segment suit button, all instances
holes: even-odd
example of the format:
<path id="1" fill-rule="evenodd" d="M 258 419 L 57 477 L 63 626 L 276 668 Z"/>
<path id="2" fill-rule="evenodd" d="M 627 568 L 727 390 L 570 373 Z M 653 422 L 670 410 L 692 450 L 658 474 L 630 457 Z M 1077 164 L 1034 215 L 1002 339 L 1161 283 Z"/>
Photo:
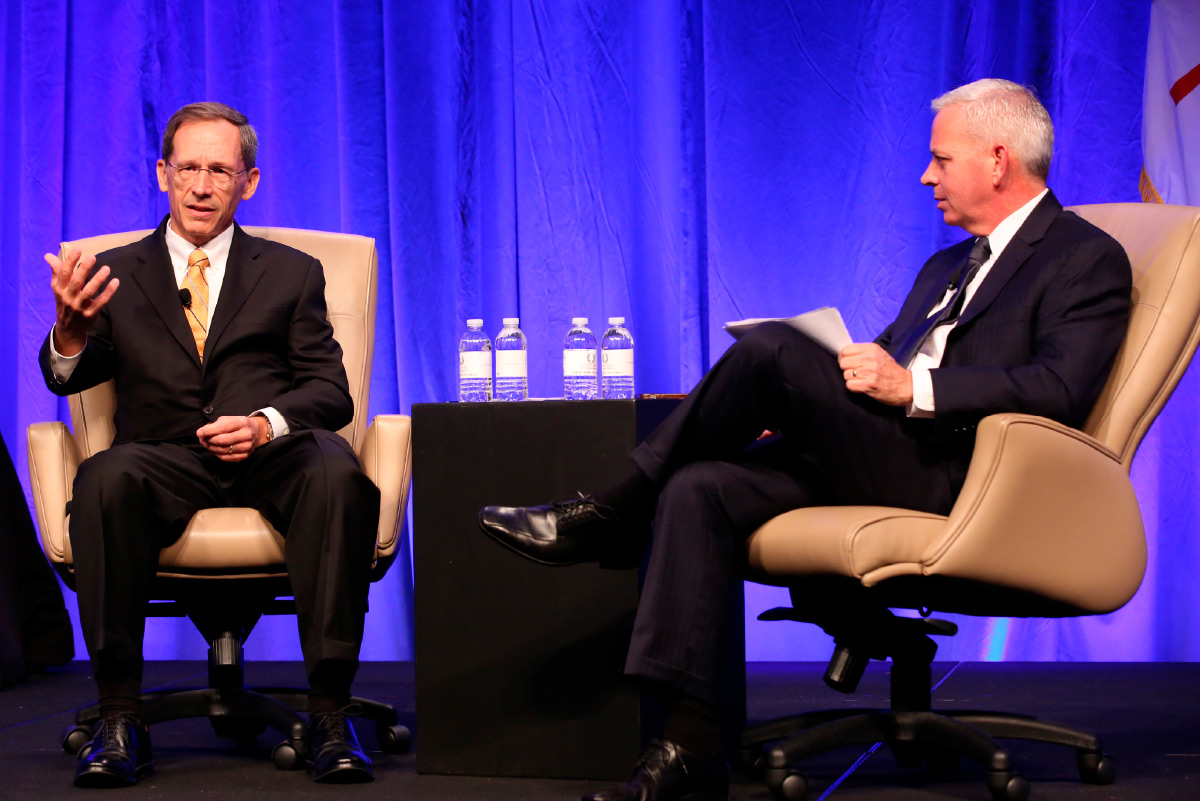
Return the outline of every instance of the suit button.
<path id="1" fill-rule="evenodd" d="M 202 411 L 205 415 L 209 415 L 213 414 L 214 410 L 213 406 L 209 405 L 209 406 L 204 407 Z"/>

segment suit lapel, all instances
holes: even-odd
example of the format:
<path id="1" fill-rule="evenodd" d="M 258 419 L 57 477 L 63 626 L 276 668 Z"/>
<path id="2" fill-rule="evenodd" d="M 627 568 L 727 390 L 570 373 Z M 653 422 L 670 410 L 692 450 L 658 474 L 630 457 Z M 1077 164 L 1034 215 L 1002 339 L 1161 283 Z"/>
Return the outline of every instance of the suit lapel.
<path id="1" fill-rule="evenodd" d="M 248 235 L 235 223 L 235 229 L 227 261 L 223 282 L 206 343 L 206 354 L 215 354 L 221 346 L 221 338 L 229 323 L 238 312 L 263 276 L 264 270 L 258 259 L 261 252 L 261 241 Z"/>
<path id="2" fill-rule="evenodd" d="M 142 241 L 142 246 L 137 255 L 139 263 L 131 275 L 171 335 L 198 366 L 200 362 L 194 338 L 184 313 L 165 240 L 165 219 L 154 234 Z"/>
<path id="3" fill-rule="evenodd" d="M 1033 210 L 992 266 L 961 315 L 956 328 L 966 325 L 985 310 L 997 296 L 1000 291 L 1019 269 L 1035 252 L 1035 244 L 1042 239 L 1054 219 L 1062 212 L 1062 208 L 1052 192 L 1048 192 Z"/>
<path id="4" fill-rule="evenodd" d="M 923 297 L 919 305 L 906 305 L 897 321 L 887 349 L 889 353 L 894 355 L 899 347 L 908 341 L 916 329 L 920 327 L 946 292 L 950 279 L 961 264 L 965 262 L 973 240 L 967 239 L 945 251 L 944 263 L 931 279 L 919 279 L 919 282 L 926 283 Z"/>

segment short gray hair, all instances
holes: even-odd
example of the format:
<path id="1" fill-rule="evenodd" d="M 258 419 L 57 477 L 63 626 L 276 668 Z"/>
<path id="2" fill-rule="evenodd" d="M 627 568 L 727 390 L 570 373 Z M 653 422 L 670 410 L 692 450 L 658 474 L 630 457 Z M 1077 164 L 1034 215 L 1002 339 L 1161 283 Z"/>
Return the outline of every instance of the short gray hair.
<path id="1" fill-rule="evenodd" d="M 169 162 L 173 151 L 173 139 L 178 129 L 187 122 L 222 120 L 229 122 L 237 127 L 239 131 L 242 160 L 247 171 L 255 166 L 258 143 L 256 132 L 244 114 L 224 104 L 216 102 L 202 102 L 187 105 L 181 108 L 170 117 L 164 130 L 161 149 L 163 160 Z"/>
<path id="2" fill-rule="evenodd" d="M 939 112 L 947 106 L 963 106 L 967 134 L 975 138 L 995 140 L 1007 146 L 1018 163 L 1034 176 L 1044 181 L 1048 175 L 1053 150 L 1054 136 L 1053 125 L 1048 113 L 1031 88 L 1002 79 L 983 79 L 959 87 L 936 98 L 931 104 L 934 111 Z"/>

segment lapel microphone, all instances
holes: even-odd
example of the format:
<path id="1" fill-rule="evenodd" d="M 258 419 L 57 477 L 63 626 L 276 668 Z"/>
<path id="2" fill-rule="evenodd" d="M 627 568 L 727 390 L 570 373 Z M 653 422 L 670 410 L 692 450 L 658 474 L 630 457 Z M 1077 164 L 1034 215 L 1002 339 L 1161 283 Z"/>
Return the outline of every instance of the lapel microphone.
<path id="1" fill-rule="evenodd" d="M 192 301 L 189 289 L 185 288 L 181 288 L 178 293 L 180 301 L 185 309 L 190 310 Z"/>

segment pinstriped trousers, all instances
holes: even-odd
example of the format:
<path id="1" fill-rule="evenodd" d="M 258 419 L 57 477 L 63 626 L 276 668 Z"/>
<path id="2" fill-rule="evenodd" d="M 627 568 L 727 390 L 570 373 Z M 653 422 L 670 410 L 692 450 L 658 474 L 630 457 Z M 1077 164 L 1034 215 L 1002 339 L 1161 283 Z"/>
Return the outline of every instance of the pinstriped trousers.
<path id="1" fill-rule="evenodd" d="M 929 440 L 929 420 L 908 419 L 903 408 L 889 407 L 846 389 L 836 357 L 788 325 L 769 323 L 754 328 L 733 345 L 668 419 L 630 455 L 640 470 L 660 486 L 647 573 L 625 668 L 626 673 L 647 678 L 715 704 L 721 666 L 725 661 L 730 593 L 740 591 L 745 538 L 769 519 L 789 510 L 816 505 L 876 504 L 947 513 L 957 492 L 948 469 L 949 455 Z M 764 430 L 779 434 L 759 441 Z"/>

